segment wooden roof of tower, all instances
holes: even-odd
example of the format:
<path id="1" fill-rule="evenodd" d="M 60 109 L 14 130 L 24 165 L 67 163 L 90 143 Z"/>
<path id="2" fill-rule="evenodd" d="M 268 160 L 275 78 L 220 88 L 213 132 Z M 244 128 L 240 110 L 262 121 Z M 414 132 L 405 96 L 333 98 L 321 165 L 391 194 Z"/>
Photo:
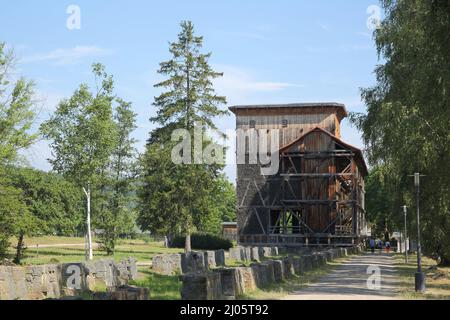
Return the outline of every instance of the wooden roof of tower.
<path id="1" fill-rule="evenodd" d="M 331 133 L 324 129 L 319 127 L 315 127 L 298 138 L 287 145 L 280 148 L 279 153 L 281 154 L 290 152 L 293 147 L 301 141 L 307 136 L 314 132 L 319 132 L 323 133 L 327 135 L 337 143 L 343 147 L 352 151 L 355 153 L 357 163 L 364 177 L 368 175 L 368 170 L 364 158 L 362 151 L 358 148 L 343 141 Z"/>
<path id="2" fill-rule="evenodd" d="M 337 114 L 339 121 L 348 116 L 346 109 L 344 104 L 337 103 L 333 102 L 324 102 L 320 103 L 303 103 L 281 104 L 272 104 L 250 105 L 240 105 L 228 107 L 230 111 L 237 115 L 246 114 L 244 115 L 249 115 L 253 114 L 257 115 L 264 114 L 285 114 L 308 113 L 320 113 L 321 109 L 329 111 L 333 111 Z"/>

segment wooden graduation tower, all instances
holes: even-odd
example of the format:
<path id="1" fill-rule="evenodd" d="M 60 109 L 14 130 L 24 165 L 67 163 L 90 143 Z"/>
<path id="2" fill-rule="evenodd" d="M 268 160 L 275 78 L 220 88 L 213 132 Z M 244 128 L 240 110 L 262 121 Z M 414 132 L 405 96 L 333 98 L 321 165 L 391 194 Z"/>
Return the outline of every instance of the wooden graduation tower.
<path id="1" fill-rule="evenodd" d="M 366 227 L 364 205 L 364 178 L 368 173 L 361 150 L 342 141 L 340 135 L 340 123 L 347 113 L 344 105 L 335 103 L 302 103 L 298 104 L 233 106 L 229 108 L 236 116 L 236 124 L 238 135 L 243 132 L 244 140 L 237 139 L 237 150 L 245 150 L 245 163 L 237 163 L 237 199 L 238 244 L 243 245 L 319 246 L 349 246 L 359 243 L 366 234 Z M 279 168 L 277 174 L 265 176 L 261 174 L 261 162 L 249 163 L 249 153 L 255 141 L 249 138 L 253 134 L 259 137 L 261 132 L 278 129 L 279 137 Z"/>

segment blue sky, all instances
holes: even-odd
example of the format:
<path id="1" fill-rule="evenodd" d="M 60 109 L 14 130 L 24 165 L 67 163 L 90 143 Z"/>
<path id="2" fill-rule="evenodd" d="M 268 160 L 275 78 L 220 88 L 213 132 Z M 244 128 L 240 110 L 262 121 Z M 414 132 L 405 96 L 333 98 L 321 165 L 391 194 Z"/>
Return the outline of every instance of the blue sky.
<path id="1" fill-rule="evenodd" d="M 33 1 L 17 0 L 3 3 L 0 13 L 0 40 L 15 48 L 18 58 L 17 73 L 36 81 L 39 100 L 39 115 L 36 126 L 48 117 L 60 99 L 70 96 L 80 83 L 91 83 L 90 67 L 93 62 L 102 62 L 115 77 L 117 94 L 132 103 L 138 115 L 138 128 L 135 133 L 141 151 L 152 125 L 148 120 L 155 112 L 151 104 L 154 96 L 159 92 L 151 86 L 162 78 L 156 73 L 159 62 L 169 59 L 168 42 L 176 40 L 180 20 L 193 20 L 197 33 L 204 36 L 205 51 L 212 51 L 211 63 L 217 71 L 224 71 L 224 77 L 216 82 L 217 93 L 227 96 L 229 105 L 242 104 L 309 102 L 333 101 L 346 104 L 349 111 L 365 111 L 359 92 L 360 88 L 374 85 L 374 68 L 378 61 L 371 30 L 367 26 L 369 6 L 378 5 L 377 0 L 241 1 L 234 0 L 160 1 L 109 1 L 103 0 L 79 1 Z M 24 153 L 30 164 L 44 170 L 51 169 L 46 160 L 51 155 L 46 141 L 41 141 Z M 70 15 L 65 12 L 70 4 L 80 7 L 81 29 L 69 30 L 65 24 Z M 342 139 L 362 148 L 360 133 L 343 120 Z M 216 120 L 221 129 L 234 129 L 234 116 Z M 235 180 L 234 166 L 225 169 L 229 177 Z"/>

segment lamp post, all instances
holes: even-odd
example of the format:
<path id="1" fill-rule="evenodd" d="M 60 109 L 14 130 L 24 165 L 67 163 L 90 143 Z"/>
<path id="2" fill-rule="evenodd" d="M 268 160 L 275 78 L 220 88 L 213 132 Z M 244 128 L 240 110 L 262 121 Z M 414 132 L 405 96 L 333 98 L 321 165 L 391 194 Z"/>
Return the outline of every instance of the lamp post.
<path id="1" fill-rule="evenodd" d="M 405 264 L 408 264 L 408 257 L 407 236 L 407 206 L 405 205 L 403 206 L 404 216 L 404 241 L 405 259 Z"/>
<path id="2" fill-rule="evenodd" d="M 419 203 L 420 189 L 420 173 L 414 173 L 414 183 L 416 191 L 416 202 L 417 224 L 417 259 L 418 269 L 415 275 L 415 291 L 418 292 L 424 293 L 426 289 L 425 286 L 425 276 L 423 272 L 422 272 L 421 249 L 420 225 Z"/>

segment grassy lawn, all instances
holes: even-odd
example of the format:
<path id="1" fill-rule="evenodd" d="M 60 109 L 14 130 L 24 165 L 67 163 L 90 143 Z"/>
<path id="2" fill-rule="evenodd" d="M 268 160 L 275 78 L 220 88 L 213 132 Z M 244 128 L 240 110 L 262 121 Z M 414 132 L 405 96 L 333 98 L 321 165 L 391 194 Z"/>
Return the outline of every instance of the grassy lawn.
<path id="1" fill-rule="evenodd" d="M 397 254 L 395 255 L 396 263 L 396 268 L 400 278 L 400 294 L 402 298 L 411 299 L 450 299 L 450 267 L 441 267 L 433 268 L 437 265 L 435 261 L 427 257 L 423 257 L 422 262 L 424 271 L 426 275 L 426 294 L 419 294 L 414 291 L 414 281 L 415 283 L 414 275 L 417 269 L 417 260 L 416 255 L 409 255 L 409 264 L 405 264 L 404 255 Z"/>
<path id="2" fill-rule="evenodd" d="M 84 238 L 82 237 L 70 237 L 48 236 L 41 236 L 39 237 L 25 238 L 25 242 L 27 246 L 36 246 L 36 244 L 42 245 L 67 244 L 84 244 Z M 18 240 L 13 237 L 10 241 L 12 245 L 16 245 Z"/>
<path id="3" fill-rule="evenodd" d="M 315 270 L 309 271 L 304 274 L 300 276 L 295 275 L 282 283 L 268 285 L 266 288 L 258 289 L 239 297 L 240 300 L 277 300 L 282 298 L 293 292 L 302 288 L 310 284 L 316 282 L 320 277 L 324 276 L 330 272 L 338 266 L 350 258 L 346 257 L 344 258 L 337 259 L 332 262 L 327 262 L 326 266 L 322 266 Z"/>
<path id="4" fill-rule="evenodd" d="M 182 284 L 177 275 L 171 276 L 162 275 L 152 272 L 151 272 L 149 268 L 139 268 L 139 272 L 138 279 L 129 283 L 141 287 L 145 287 L 149 288 L 150 292 L 150 300 L 181 300 L 181 290 Z"/>
<path id="5" fill-rule="evenodd" d="M 33 265 L 37 264 L 79 262 L 85 260 L 84 238 L 52 237 L 40 237 L 38 238 L 27 238 L 25 242 L 28 248 L 25 253 L 22 263 L 26 265 Z M 173 253 L 180 252 L 180 249 L 165 248 L 162 242 L 146 242 L 142 240 L 119 240 L 116 249 L 116 253 L 112 258 L 117 261 L 125 258 L 132 257 L 141 263 L 149 263 L 154 255 L 165 253 Z M 94 259 L 98 259 L 111 258 L 99 249 L 94 248 Z M 60 244 L 81 244 L 80 246 L 52 247 L 44 247 L 36 248 L 36 243 L 42 246 Z M 10 248 L 10 254 L 14 255 L 14 248 Z"/>

